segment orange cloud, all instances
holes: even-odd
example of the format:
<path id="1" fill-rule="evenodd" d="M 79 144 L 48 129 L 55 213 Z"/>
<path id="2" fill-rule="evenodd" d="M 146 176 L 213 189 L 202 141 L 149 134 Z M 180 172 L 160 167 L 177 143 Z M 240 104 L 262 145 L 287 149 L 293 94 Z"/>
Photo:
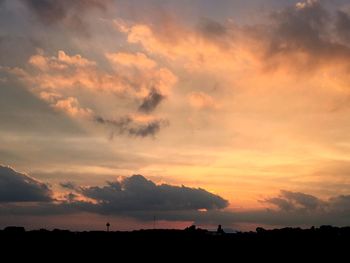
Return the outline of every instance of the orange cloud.
<path id="1" fill-rule="evenodd" d="M 189 102 L 192 107 L 199 109 L 214 109 L 218 108 L 218 106 L 214 99 L 209 95 L 203 92 L 193 92 L 188 95 Z"/>
<path id="2" fill-rule="evenodd" d="M 114 22 L 118 31 L 126 35 L 127 41 L 131 44 L 140 45 L 146 52 L 166 58 L 177 66 L 185 67 L 189 72 L 193 71 L 202 72 L 206 71 L 223 73 L 235 71 L 241 71 L 251 66 L 255 67 L 259 60 L 256 56 L 256 52 L 252 53 L 252 49 L 254 44 L 250 36 L 238 27 L 230 23 L 222 27 L 227 28 L 226 33 L 221 33 L 222 41 L 217 37 L 212 38 L 208 33 L 188 28 L 174 21 L 165 21 L 163 26 L 153 26 L 145 24 L 137 24 L 129 25 L 123 21 L 119 20 Z M 229 45 L 223 45 L 222 42 L 227 42 L 232 43 Z M 213 29 L 206 29 L 204 25 L 203 31 Z M 167 32 L 172 32 L 170 37 Z M 216 34 L 212 32 L 209 34 Z"/>
<path id="3" fill-rule="evenodd" d="M 168 120 L 152 115 L 158 106 L 170 94 L 177 81 L 177 77 L 167 68 L 159 66 L 157 62 L 140 52 L 132 53 L 106 53 L 105 56 L 112 67 L 112 71 L 104 70 L 95 62 L 78 55 L 69 55 L 60 50 L 56 56 L 46 56 L 40 49 L 38 54 L 31 56 L 28 63 L 31 67 L 25 69 L 17 68 L 7 68 L 6 70 L 18 77 L 31 92 L 49 104 L 53 109 L 64 112 L 70 117 L 80 119 L 93 121 L 97 124 L 103 124 L 119 134 L 127 134 L 131 136 L 145 137 L 150 136 L 154 137 L 162 128 L 168 125 Z M 114 103 L 106 112 L 105 101 L 110 99 L 111 95 L 115 96 Z M 114 108 L 118 111 L 110 110 Z"/>
<path id="4" fill-rule="evenodd" d="M 107 53 L 106 56 L 109 61 L 113 64 L 117 64 L 129 67 L 135 67 L 143 69 L 147 69 L 147 70 L 155 68 L 157 65 L 157 63 L 146 56 L 145 54 L 138 52 L 134 54 L 132 53 L 124 53 L 121 52 L 117 53 Z"/>
<path id="5" fill-rule="evenodd" d="M 60 95 L 56 93 L 42 92 L 40 94 L 40 98 L 41 98 L 50 104 L 51 107 L 57 110 L 62 111 L 71 116 L 74 117 L 89 119 L 93 117 L 93 112 L 91 109 L 87 108 L 82 108 L 77 98 L 71 97 L 64 98 Z"/>
<path id="6" fill-rule="evenodd" d="M 308 0 L 304 2 L 299 2 L 294 6 L 277 11 L 271 14 L 270 22 L 261 25 L 239 26 L 228 19 L 224 24 L 209 20 L 203 20 L 199 27 L 191 28 L 174 20 L 166 19 L 159 25 L 153 25 L 137 23 L 133 24 L 120 20 L 113 21 L 117 30 L 126 36 L 128 43 L 137 45 L 150 54 L 161 56 L 179 66 L 185 67 L 189 72 L 207 72 L 211 74 L 232 78 L 235 74 L 239 75 L 247 73 L 262 73 L 280 71 L 302 75 L 312 73 L 316 73 L 320 70 L 331 70 L 334 66 L 343 70 L 347 70 L 350 56 L 350 47 L 342 40 L 347 33 L 346 31 L 349 15 L 343 12 L 339 12 L 333 17 L 323 6 L 319 0 Z"/>
<path id="7" fill-rule="evenodd" d="M 107 53 L 106 57 L 114 69 L 113 73 L 101 70 L 95 61 L 88 60 L 80 55 L 74 55 L 70 56 L 63 51 L 58 51 L 58 55 L 50 57 L 44 55 L 41 50 L 39 53 L 31 56 L 28 62 L 32 67 L 33 70 L 26 70 L 18 68 L 7 69 L 15 75 L 36 95 L 47 102 L 54 108 L 64 111 L 73 117 L 85 117 L 94 115 L 92 110 L 87 107 L 80 106 L 79 97 L 89 92 L 100 93 L 111 93 L 118 96 L 129 97 L 130 100 L 139 99 L 140 103 L 149 96 L 150 92 L 155 90 L 163 96 L 169 95 L 177 81 L 177 77 L 168 69 L 164 67 L 159 67 L 156 62 L 144 54 L 139 52 L 133 53 Z"/>
<path id="8" fill-rule="evenodd" d="M 42 72 L 26 71 L 22 69 L 11 69 L 12 72 L 29 85 L 41 90 L 55 90 L 55 91 L 80 88 L 98 92 L 111 92 L 117 94 L 127 93 L 131 96 L 145 97 L 151 89 L 157 88 L 165 95 L 169 94 L 171 90 L 177 81 L 177 77 L 168 69 L 164 67 L 157 67 L 157 63 L 143 54 L 139 52 L 135 54 L 129 53 L 107 53 L 106 56 L 108 60 L 115 69 L 113 73 L 101 70 L 95 62 L 84 58 L 80 55 L 69 56 L 63 51 L 59 51 L 57 57 L 50 57 L 39 54 L 33 55 L 29 60 L 29 64 Z M 137 68 L 136 73 L 130 66 Z"/>
<path id="9" fill-rule="evenodd" d="M 67 55 L 64 51 L 60 50 L 58 53 L 57 60 L 60 62 L 65 63 L 69 65 L 72 65 L 80 67 L 93 66 L 97 65 L 96 64 L 96 62 L 88 60 L 89 59 L 84 58 L 80 55 L 76 55 L 72 56 Z M 54 60 L 57 58 L 51 58 Z"/>
<path id="10" fill-rule="evenodd" d="M 95 62 L 84 58 L 79 55 L 70 56 L 65 53 L 64 51 L 60 50 L 57 57 L 46 57 L 41 50 L 39 53 L 30 57 L 28 62 L 34 67 L 35 67 L 42 71 L 55 70 L 64 70 L 68 68 L 68 66 L 85 67 L 91 66 L 95 66 L 96 64 Z"/>
<path id="11" fill-rule="evenodd" d="M 307 0 L 304 2 L 299 2 L 296 4 L 296 8 L 298 9 L 302 9 L 307 7 L 311 7 L 314 6 L 314 5 L 319 3 L 319 1 L 317 0 Z"/>
<path id="12" fill-rule="evenodd" d="M 150 90 L 154 89 L 158 90 L 161 94 L 165 96 L 170 94 L 172 89 L 177 82 L 177 77 L 167 68 L 158 66 L 156 61 L 151 59 L 143 53 L 137 52 L 135 54 L 131 53 L 123 53 L 120 52 L 116 53 L 110 53 L 104 54 L 114 68 L 116 73 L 117 72 L 121 73 L 123 77 L 127 77 L 133 85 L 137 87 L 133 89 L 135 91 L 135 95 L 141 98 L 145 97 L 149 94 Z"/>

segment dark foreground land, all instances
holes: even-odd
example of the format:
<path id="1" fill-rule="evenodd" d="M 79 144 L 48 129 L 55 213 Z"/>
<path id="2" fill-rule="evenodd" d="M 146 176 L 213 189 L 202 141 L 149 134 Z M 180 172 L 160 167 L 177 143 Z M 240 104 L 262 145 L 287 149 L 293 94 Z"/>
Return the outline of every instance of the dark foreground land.
<path id="1" fill-rule="evenodd" d="M 45 253 L 59 257 L 66 255 L 100 256 L 100 258 L 113 256 L 117 263 L 119 258 L 127 257 L 130 259 L 136 257 L 145 259 L 155 259 L 165 254 L 169 258 L 164 258 L 166 262 L 175 258 L 184 256 L 202 258 L 224 258 L 228 257 L 263 258 L 276 257 L 283 254 L 279 261 L 284 262 L 291 258 L 304 260 L 306 256 L 318 258 L 325 256 L 332 259 L 331 262 L 338 262 L 337 257 L 341 255 L 342 262 L 350 262 L 350 227 L 341 228 L 329 226 L 323 226 L 319 228 L 302 229 L 298 228 L 288 228 L 269 230 L 259 228 L 254 232 L 240 232 L 227 234 L 219 232 L 211 232 L 193 227 L 182 230 L 143 230 L 127 232 L 106 232 L 102 231 L 74 232 L 56 229 L 52 231 L 44 230 L 27 231 L 19 227 L 8 227 L 0 232 L 0 248 L 2 252 L 11 252 L 14 257 L 25 254 L 39 256 Z M 104 262 L 104 259 L 97 262 Z"/>

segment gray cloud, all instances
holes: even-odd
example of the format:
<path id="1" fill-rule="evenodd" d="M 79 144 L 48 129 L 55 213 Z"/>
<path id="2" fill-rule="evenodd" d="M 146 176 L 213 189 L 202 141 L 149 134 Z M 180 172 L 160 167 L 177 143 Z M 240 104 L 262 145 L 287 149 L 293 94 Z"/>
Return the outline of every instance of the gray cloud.
<path id="1" fill-rule="evenodd" d="M 0 165 L 0 202 L 44 202 L 52 200 L 51 195 L 51 191 L 47 184 L 42 183 L 27 175 L 18 172 L 9 167 Z"/>
<path id="2" fill-rule="evenodd" d="M 224 24 L 214 20 L 206 18 L 202 18 L 197 27 L 197 32 L 198 36 L 217 45 L 224 50 L 231 49 L 229 48 L 234 48 L 234 44 L 236 39 L 236 35 L 238 28 L 232 24 Z"/>
<path id="3" fill-rule="evenodd" d="M 215 40 L 224 38 L 228 36 L 228 30 L 226 26 L 216 21 L 209 19 L 202 19 L 199 24 L 198 26 L 198 30 L 201 35 L 209 39 Z"/>
<path id="4" fill-rule="evenodd" d="M 341 195 L 339 196 L 330 198 L 328 204 L 331 210 L 335 211 L 344 212 L 348 212 L 350 215 L 350 195 Z"/>
<path id="5" fill-rule="evenodd" d="M 350 47 L 349 43 L 350 35 L 350 15 L 344 11 L 333 12 L 325 8 L 321 1 L 306 1 L 293 6 L 290 6 L 278 11 L 272 12 L 269 17 L 268 23 L 239 26 L 231 24 L 224 24 L 208 19 L 203 19 L 200 23 L 197 29 L 199 34 L 204 37 L 209 41 L 218 44 L 227 49 L 235 48 L 236 35 L 241 34 L 246 37 L 250 37 L 252 40 L 257 41 L 262 49 L 254 51 L 257 55 L 262 54 L 261 58 L 265 63 L 267 69 L 273 69 L 285 63 L 291 63 L 297 71 L 299 69 L 315 70 L 319 64 L 340 61 L 347 61 L 350 56 Z M 295 55 L 296 53 L 304 55 L 302 59 L 298 59 Z"/>
<path id="6" fill-rule="evenodd" d="M 140 126 L 130 128 L 128 132 L 129 132 L 130 135 L 141 137 L 154 136 L 160 131 L 161 126 L 163 122 L 161 121 L 156 120 L 148 123 L 144 125 L 138 125 Z"/>
<path id="7" fill-rule="evenodd" d="M 98 202 L 97 204 L 79 203 L 83 207 L 89 208 L 102 213 L 113 214 L 124 213 L 128 211 L 167 211 L 208 209 L 209 210 L 225 208 L 229 203 L 220 196 L 212 194 L 201 188 L 194 188 L 173 186 L 165 184 L 157 185 L 153 182 L 140 175 L 134 175 L 119 182 L 109 182 L 107 186 L 101 187 L 93 187 L 81 188 L 81 194 Z"/>
<path id="8" fill-rule="evenodd" d="M 77 188 L 77 186 L 72 182 L 61 182 L 60 185 L 61 187 L 67 189 L 72 190 L 76 190 Z"/>
<path id="9" fill-rule="evenodd" d="M 66 15 L 66 11 L 64 5 L 64 1 L 44 0 L 23 0 L 40 19 L 45 23 L 53 23 L 57 21 L 62 20 Z"/>
<path id="10" fill-rule="evenodd" d="M 346 216 L 350 215 L 350 195 L 341 195 L 334 197 L 332 197 L 327 200 L 323 200 L 311 195 L 299 192 L 294 192 L 282 190 L 281 191 L 280 195 L 276 197 L 266 199 L 264 202 L 271 204 L 277 207 L 276 213 L 286 214 L 290 215 L 292 221 L 292 217 L 300 218 L 304 218 L 306 223 L 312 219 L 323 223 L 327 223 L 327 219 L 331 224 L 339 224 L 347 222 L 346 224 L 350 223 Z"/>
<path id="11" fill-rule="evenodd" d="M 350 15 L 342 11 L 338 11 L 337 13 L 336 24 L 335 24 L 337 32 L 341 40 L 348 41 L 350 40 Z"/>
<path id="12" fill-rule="evenodd" d="M 307 55 L 308 61 L 300 64 L 300 66 L 306 66 L 310 69 L 320 63 L 339 60 L 343 60 L 350 57 L 350 49 L 348 45 L 337 40 L 344 35 L 348 23 L 346 14 L 338 11 L 335 15 L 324 8 L 320 1 L 313 1 L 292 7 L 286 8 L 278 12 L 274 12 L 271 16 L 272 20 L 272 24 L 263 27 L 263 31 L 260 30 L 259 34 L 269 43 L 266 55 L 267 58 L 273 58 L 277 55 L 282 54 L 287 55 L 291 55 L 295 52 L 302 52 Z M 339 29 L 337 31 L 333 30 L 335 26 Z M 293 62 L 297 65 L 298 61 Z"/>
<path id="13" fill-rule="evenodd" d="M 123 117 L 119 119 L 113 120 L 104 118 L 100 116 L 95 117 L 95 122 L 102 124 L 107 125 L 113 128 L 116 133 L 121 134 L 126 134 L 132 136 L 139 137 L 143 137 L 154 136 L 160 131 L 161 127 L 168 125 L 168 122 L 164 120 L 155 120 L 145 123 L 137 123 L 129 117 Z"/>
<path id="14" fill-rule="evenodd" d="M 304 49 L 309 50 L 321 48 L 325 45 L 321 37 L 322 30 L 327 26 L 327 13 L 319 4 L 301 9 L 291 8 L 286 9 L 281 12 L 273 14 L 273 17 L 276 23 L 275 35 L 274 41 L 278 42 L 273 46 L 279 51 L 294 49 Z"/>
<path id="15" fill-rule="evenodd" d="M 140 112 L 149 113 L 153 111 L 161 102 L 165 97 L 155 89 L 152 89 L 148 95 L 149 96 L 145 97 L 142 103 L 139 107 L 138 109 Z"/>
<path id="16" fill-rule="evenodd" d="M 33 12 L 40 22 L 45 25 L 49 25 L 60 24 L 64 25 L 64 27 L 84 35 L 89 35 L 88 31 L 88 27 L 84 19 L 84 15 L 90 10 L 97 10 L 104 11 L 107 9 L 107 5 L 113 1 L 111 0 L 77 0 L 73 1 L 67 0 L 22 0 L 28 7 L 31 12 Z"/>
<path id="17" fill-rule="evenodd" d="M 71 15 L 70 12 L 73 12 L 74 16 L 76 16 L 89 9 L 94 8 L 104 10 L 109 0 L 75 0 L 77 1 L 63 0 L 58 1 L 56 0 L 22 0 L 38 17 L 42 22 L 47 23 L 54 23 L 62 20 L 66 17 Z"/>
<path id="18" fill-rule="evenodd" d="M 310 211 L 318 209 L 323 207 L 326 203 L 316 197 L 315 197 L 311 195 L 299 192 L 294 192 L 283 190 L 281 190 L 281 194 L 277 197 L 269 198 L 264 201 L 267 203 L 269 203 L 274 205 L 278 207 L 280 210 L 285 211 L 305 210 Z"/>
<path id="19" fill-rule="evenodd" d="M 17 82 L 12 80 L 10 75 L 6 74 L 3 75 L 0 68 L 0 78 L 3 77 L 9 80 L 3 84 L 0 80 L 0 113 L 1 131 L 3 131 L 19 134 L 33 134 L 46 135 L 48 134 L 57 136 L 60 135 L 78 135 L 82 136 L 84 132 L 73 122 L 63 114 L 58 114 L 44 102 L 35 96 L 24 87 Z M 46 124 L 50 122 L 50 126 Z"/>

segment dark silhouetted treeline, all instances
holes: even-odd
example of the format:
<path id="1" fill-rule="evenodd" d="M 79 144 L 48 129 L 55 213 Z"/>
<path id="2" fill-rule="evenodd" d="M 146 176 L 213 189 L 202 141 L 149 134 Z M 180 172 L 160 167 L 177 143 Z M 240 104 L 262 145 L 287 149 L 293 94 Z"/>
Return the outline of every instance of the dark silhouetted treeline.
<path id="1" fill-rule="evenodd" d="M 142 230 L 126 232 L 110 232 L 102 231 L 72 232 L 68 230 L 61 230 L 57 229 L 50 231 L 44 229 L 28 231 L 21 227 L 7 227 L 0 232 L 1 251 L 9 251 L 14 249 L 19 253 L 25 251 L 43 253 L 48 253 L 59 256 L 67 253 L 84 256 L 97 255 L 108 258 L 111 254 L 117 257 L 135 257 L 156 258 L 165 253 L 172 258 L 180 255 L 217 258 L 225 258 L 225 256 L 243 256 L 247 258 L 255 257 L 276 257 L 281 253 L 285 258 L 281 258 L 281 262 L 289 258 L 297 259 L 302 256 L 315 257 L 332 256 L 334 261 L 337 256 L 350 253 L 350 227 L 342 227 L 322 226 L 318 228 L 303 229 L 299 228 L 286 228 L 270 230 L 259 228 L 251 232 L 225 233 L 220 226 L 216 232 L 212 232 L 192 226 L 183 230 Z"/>

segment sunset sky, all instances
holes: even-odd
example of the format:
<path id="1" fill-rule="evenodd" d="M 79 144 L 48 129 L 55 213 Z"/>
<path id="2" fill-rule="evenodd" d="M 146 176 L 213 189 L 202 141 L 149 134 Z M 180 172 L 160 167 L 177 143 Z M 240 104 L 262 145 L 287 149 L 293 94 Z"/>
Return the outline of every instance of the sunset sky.
<path id="1" fill-rule="evenodd" d="M 111 222 L 111 230 L 125 230 L 154 227 L 154 218 L 157 227 L 182 228 L 192 224 L 212 229 L 220 223 L 227 229 L 249 230 L 259 226 L 270 227 L 350 224 L 350 4 L 348 0 L 308 0 L 301 2 L 290 0 L 13 0 L 0 0 L 0 228 L 10 225 L 20 225 L 30 228 L 104 229 L 107 221 Z"/>

